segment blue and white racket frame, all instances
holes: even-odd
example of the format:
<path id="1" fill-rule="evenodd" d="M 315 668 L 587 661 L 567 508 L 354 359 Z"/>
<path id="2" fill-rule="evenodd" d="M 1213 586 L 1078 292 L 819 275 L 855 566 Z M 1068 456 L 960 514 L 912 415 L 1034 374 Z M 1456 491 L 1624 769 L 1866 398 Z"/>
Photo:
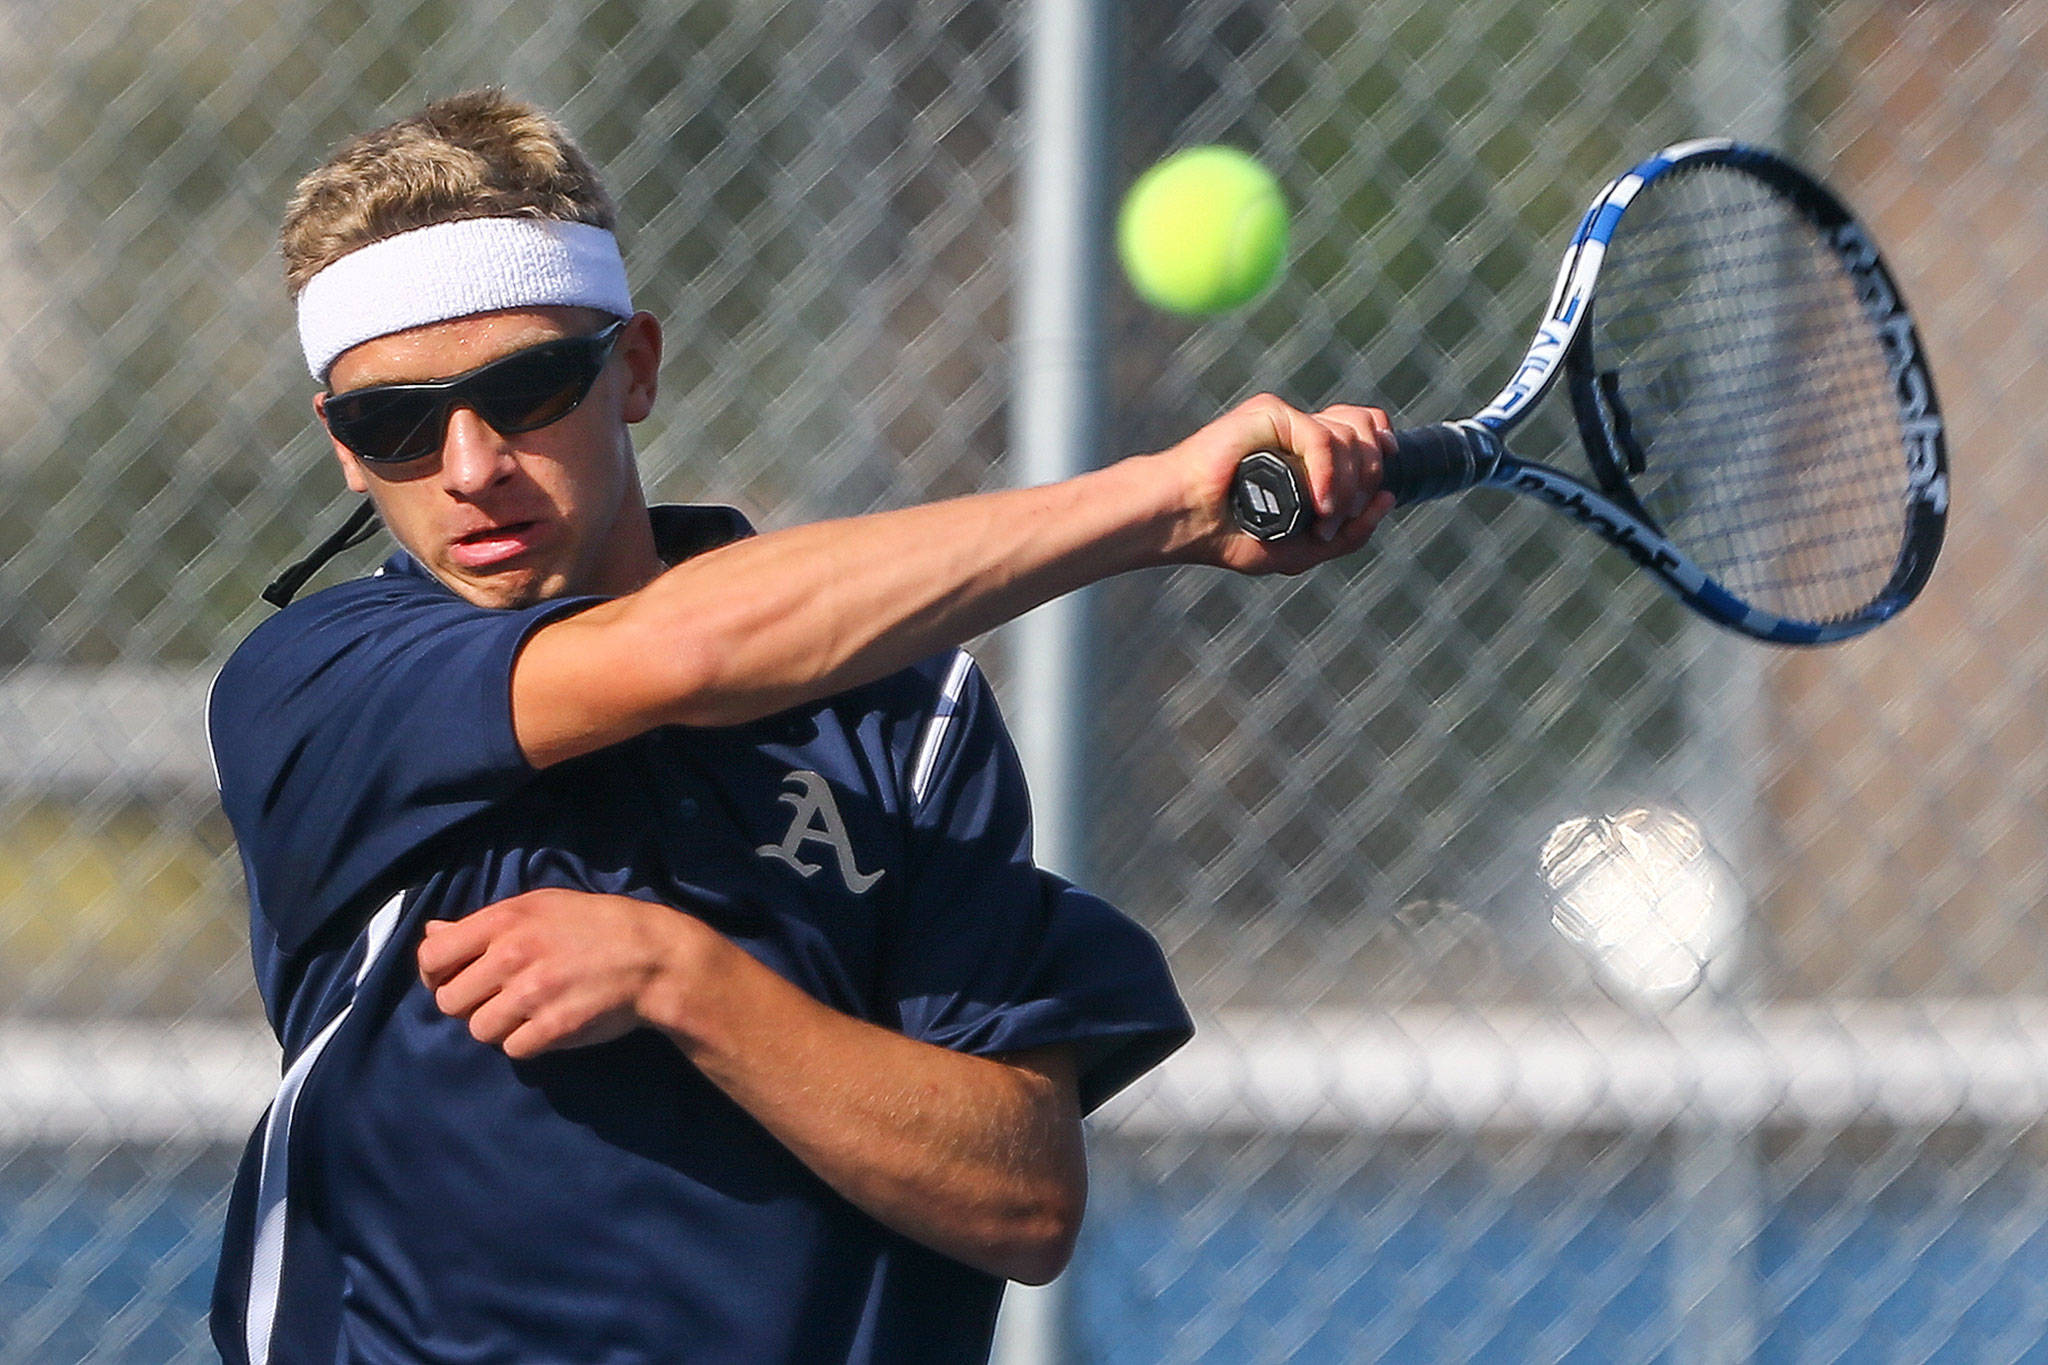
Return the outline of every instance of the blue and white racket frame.
<path id="1" fill-rule="evenodd" d="M 1890 619 L 1915 598 L 1930 575 L 1944 536 L 1948 494 L 1945 431 L 1925 352 L 1896 283 L 1866 231 L 1844 204 L 1820 182 L 1773 151 L 1724 139 L 1700 139 L 1670 145 L 1613 180 L 1596 196 L 1571 239 L 1535 339 L 1510 380 L 1486 407 L 1468 419 L 1395 432 L 1396 449 L 1384 462 L 1381 483 L 1402 506 L 1476 487 L 1495 487 L 1534 497 L 1591 529 L 1650 572 L 1689 608 L 1714 622 L 1755 638 L 1779 644 L 1812 645 L 1849 638 Z M 1671 541 L 1629 486 L 1611 417 L 1598 395 L 1586 325 L 1605 252 L 1629 205 L 1645 186 L 1674 171 L 1715 162 L 1753 176 L 1811 222 L 1838 257 L 1884 350 L 1903 443 L 1904 501 L 1900 555 L 1889 581 L 1860 612 L 1823 621 L 1791 619 L 1739 599 Z M 1275 540 L 1303 531 L 1310 521 L 1306 492 L 1291 460 L 1260 451 L 1241 462 L 1231 498 L 1238 526 L 1261 540 Z M 1567 376 L 1578 428 L 1596 483 L 1511 453 L 1503 439 L 1562 376 Z"/>

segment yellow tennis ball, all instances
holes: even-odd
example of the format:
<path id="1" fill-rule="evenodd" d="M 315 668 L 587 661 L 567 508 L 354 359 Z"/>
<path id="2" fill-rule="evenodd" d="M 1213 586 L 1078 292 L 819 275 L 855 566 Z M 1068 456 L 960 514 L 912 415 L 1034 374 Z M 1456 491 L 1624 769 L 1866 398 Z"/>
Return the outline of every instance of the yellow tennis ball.
<path id="1" fill-rule="evenodd" d="M 1212 314 L 1239 306 L 1263 291 L 1280 271 L 1288 248 L 1287 204 L 1275 177 L 1253 157 L 1227 146 L 1202 146 L 1181 151 L 1154 165 L 1133 184 L 1123 203 L 1117 226 L 1118 250 L 1126 272 L 1138 295 L 1158 308 L 1186 315 Z"/>

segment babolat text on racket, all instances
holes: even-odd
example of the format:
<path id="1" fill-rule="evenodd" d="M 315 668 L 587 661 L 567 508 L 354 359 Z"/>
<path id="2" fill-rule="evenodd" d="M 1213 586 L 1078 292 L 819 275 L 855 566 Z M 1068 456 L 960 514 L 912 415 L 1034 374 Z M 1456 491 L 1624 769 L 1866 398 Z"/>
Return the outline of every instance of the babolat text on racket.
<path id="1" fill-rule="evenodd" d="M 1534 497 L 1594 530 L 1656 576 L 1690 608 L 1716 622 L 1769 642 L 1806 645 L 1851 637 L 1896 615 L 1927 583 L 1943 538 L 1948 496 L 1944 427 L 1923 349 L 1904 300 L 1866 230 L 1828 188 L 1775 153 L 1721 139 L 1669 146 L 1610 183 L 1593 202 L 1572 239 L 1537 336 L 1513 376 L 1487 407 L 1466 420 L 1398 431 L 1380 481 L 1404 505 L 1483 485 Z M 1260 451 L 1239 464 L 1232 507 L 1242 529 L 1266 541 L 1300 532 L 1309 522 L 1307 493 L 1291 460 Z M 1591 471 L 1590 482 L 1512 454 L 1503 440 L 1563 376 Z"/>

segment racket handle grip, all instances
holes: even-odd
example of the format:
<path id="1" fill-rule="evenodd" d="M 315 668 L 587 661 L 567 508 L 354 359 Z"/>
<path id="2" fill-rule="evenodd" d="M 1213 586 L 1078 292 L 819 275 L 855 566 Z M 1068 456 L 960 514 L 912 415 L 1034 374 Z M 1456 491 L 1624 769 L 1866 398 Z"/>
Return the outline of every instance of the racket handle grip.
<path id="1" fill-rule="evenodd" d="M 1497 436 L 1478 424 L 1442 423 L 1394 431 L 1395 448 L 1383 461 L 1381 487 L 1394 494 L 1397 506 L 1442 497 L 1483 482 L 1496 469 L 1504 450 Z"/>
<path id="2" fill-rule="evenodd" d="M 1395 448 L 1384 460 L 1380 488 L 1395 494 L 1396 506 L 1441 497 L 1483 481 L 1495 468 L 1503 451 L 1498 438 L 1482 426 L 1444 423 L 1393 432 Z M 1294 460 L 1267 450 L 1246 456 L 1239 464 L 1231 489 L 1232 513 L 1240 529 L 1260 540 L 1278 540 L 1306 529 L 1313 519 L 1307 487 Z"/>

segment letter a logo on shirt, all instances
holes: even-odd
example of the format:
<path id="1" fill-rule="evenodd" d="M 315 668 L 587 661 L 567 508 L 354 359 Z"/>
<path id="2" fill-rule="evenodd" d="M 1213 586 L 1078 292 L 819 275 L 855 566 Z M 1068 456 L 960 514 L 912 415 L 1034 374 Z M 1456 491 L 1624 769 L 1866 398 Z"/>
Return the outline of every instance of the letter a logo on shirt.
<path id="1" fill-rule="evenodd" d="M 840 877 L 851 894 L 862 894 L 873 886 L 883 875 L 882 871 L 863 872 L 858 869 L 848 833 L 827 782 L 822 776 L 807 769 L 789 772 L 784 783 L 791 788 L 776 798 L 795 812 L 788 833 L 780 843 L 759 845 L 756 854 L 781 860 L 807 879 L 822 870 L 822 864 L 807 861 L 800 853 L 805 843 L 822 843 L 832 850 Z"/>

